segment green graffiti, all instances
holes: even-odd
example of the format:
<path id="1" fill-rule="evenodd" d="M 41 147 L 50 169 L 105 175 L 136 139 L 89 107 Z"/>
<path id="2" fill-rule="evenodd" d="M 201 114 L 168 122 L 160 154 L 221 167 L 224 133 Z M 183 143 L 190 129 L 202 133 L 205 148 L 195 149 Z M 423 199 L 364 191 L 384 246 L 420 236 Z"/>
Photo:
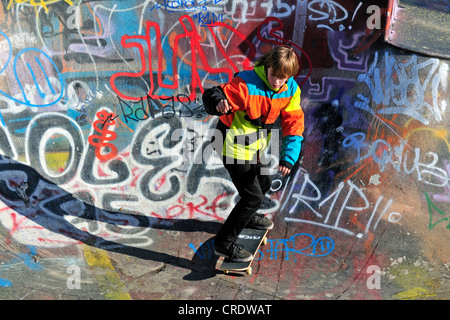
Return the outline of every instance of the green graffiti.
<path id="1" fill-rule="evenodd" d="M 428 225 L 429 230 L 431 230 L 438 224 L 444 221 L 450 221 L 450 219 L 450 217 L 445 217 L 441 218 L 441 216 L 445 216 L 445 213 L 436 206 L 431 200 L 427 192 L 425 192 L 425 196 L 427 200 L 428 207 L 429 213 L 429 227 Z M 436 220 L 436 216 L 435 212 L 437 212 L 440 216 L 437 217 L 441 219 L 439 219 L 433 223 L 433 220 Z M 450 229 L 450 222 L 449 223 L 445 228 Z"/>

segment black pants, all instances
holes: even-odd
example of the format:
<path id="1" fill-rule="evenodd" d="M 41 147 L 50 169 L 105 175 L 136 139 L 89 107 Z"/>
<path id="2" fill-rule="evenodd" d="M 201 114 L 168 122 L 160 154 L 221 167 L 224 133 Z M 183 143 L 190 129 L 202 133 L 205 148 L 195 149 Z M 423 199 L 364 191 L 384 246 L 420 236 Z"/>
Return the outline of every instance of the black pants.
<path id="1" fill-rule="evenodd" d="M 239 235 L 246 225 L 261 206 L 265 195 L 271 186 L 271 176 L 261 174 L 261 168 L 267 168 L 267 166 L 260 164 L 227 164 L 224 158 L 224 166 L 228 171 L 234 184 L 238 191 L 240 199 L 229 215 L 221 229 L 216 236 L 215 243 L 228 244 L 236 241 Z"/>

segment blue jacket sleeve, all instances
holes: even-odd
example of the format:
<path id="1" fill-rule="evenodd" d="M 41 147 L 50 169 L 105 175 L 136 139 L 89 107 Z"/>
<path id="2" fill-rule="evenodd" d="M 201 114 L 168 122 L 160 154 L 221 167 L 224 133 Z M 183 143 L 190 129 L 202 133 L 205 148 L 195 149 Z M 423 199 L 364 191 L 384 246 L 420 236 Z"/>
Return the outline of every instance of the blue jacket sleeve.
<path id="1" fill-rule="evenodd" d="M 291 169 L 298 160 L 299 159 L 303 138 L 302 136 L 288 135 L 283 138 L 281 151 L 280 156 L 280 165 L 285 166 Z"/>

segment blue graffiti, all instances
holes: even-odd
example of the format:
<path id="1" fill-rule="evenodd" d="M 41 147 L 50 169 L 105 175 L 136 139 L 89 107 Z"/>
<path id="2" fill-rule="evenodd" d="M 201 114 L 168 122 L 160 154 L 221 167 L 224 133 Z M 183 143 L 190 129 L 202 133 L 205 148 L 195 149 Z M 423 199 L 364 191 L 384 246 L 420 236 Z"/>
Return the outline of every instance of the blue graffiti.
<path id="1" fill-rule="evenodd" d="M 439 60 L 434 58 L 419 62 L 416 55 L 411 56 L 410 60 L 405 63 L 397 62 L 395 56 L 391 55 L 386 51 L 384 55 L 384 68 L 381 66 L 377 67 L 378 61 L 378 52 L 375 52 L 374 60 L 367 73 L 358 75 L 358 81 L 365 83 L 370 91 L 370 95 L 366 96 L 362 94 L 356 95 L 360 100 L 355 102 L 355 107 L 369 112 L 374 115 L 384 115 L 403 114 L 411 117 L 421 122 L 427 126 L 430 122 L 429 118 L 433 116 L 435 121 L 442 121 L 441 106 L 445 106 L 445 102 L 438 101 L 439 94 L 438 87 L 441 83 L 445 88 L 446 84 L 445 75 L 447 66 L 443 65 L 439 68 Z M 427 95 L 431 96 L 431 104 L 427 102 Z M 423 80 L 419 75 L 423 73 L 427 76 Z M 372 108 L 376 105 L 376 109 Z M 379 108 L 380 105 L 384 107 Z"/>
<path id="2" fill-rule="evenodd" d="M 47 107 L 55 104 L 62 98 L 64 90 L 63 89 L 63 79 L 56 65 L 51 58 L 47 54 L 40 50 L 35 48 L 27 48 L 20 51 L 16 56 L 14 60 L 13 67 L 14 75 L 20 90 L 22 92 L 23 100 L 18 99 L 1 90 L 0 93 L 17 103 L 26 105 L 32 107 Z M 56 98 L 57 92 L 53 86 L 41 60 L 36 55 L 35 59 L 36 63 L 43 75 L 47 86 L 51 92 L 51 96 L 48 96 L 40 87 L 38 83 L 39 80 L 35 72 L 29 63 L 25 64 L 34 82 L 36 90 L 40 97 L 45 101 L 44 103 L 36 104 L 27 96 L 27 92 L 23 85 L 21 80 L 20 80 L 17 68 L 17 63 L 27 52 L 34 52 L 43 57 L 52 65 L 56 73 L 56 76 L 59 82 L 60 88 L 60 94 Z M 7 41 L 9 48 L 9 52 L 7 60 L 0 72 L 1 75 L 10 63 L 12 58 L 12 45 L 10 40 L 4 32 L 0 31 L 0 33 Z M 6 126 L 3 117 L 0 112 L 0 120 L 3 126 Z"/>
<path id="3" fill-rule="evenodd" d="M 300 233 L 292 236 L 288 239 L 269 239 L 265 247 L 261 246 L 259 250 L 259 254 L 256 255 L 254 260 L 259 261 L 264 258 L 265 253 L 270 253 L 270 259 L 275 260 L 279 258 L 279 253 L 285 253 L 285 260 L 289 260 L 293 253 L 311 257 L 323 257 L 331 253 L 334 249 L 334 240 L 328 237 L 321 237 L 316 239 L 313 235 L 306 233 Z M 190 243 L 189 246 L 201 260 L 207 260 L 215 258 L 214 249 L 214 238 L 204 243 L 201 243 L 198 249 L 196 248 L 194 244 Z M 264 250 L 267 246 L 271 248 L 267 250 Z"/>
<path id="4" fill-rule="evenodd" d="M 162 4 L 155 3 L 150 9 L 151 12 L 154 9 L 159 9 L 163 8 L 168 12 L 181 12 L 204 11 L 208 10 L 208 5 L 216 5 L 223 0 L 198 0 L 200 1 L 192 0 L 164 0 Z"/>
<path id="5" fill-rule="evenodd" d="M 36 247 L 32 246 L 28 246 L 29 252 L 27 253 L 21 253 L 16 255 L 16 257 L 11 260 L 7 263 L 1 266 L 0 273 L 12 269 L 16 268 L 18 263 L 24 263 L 30 270 L 37 271 L 41 271 L 45 269 L 41 264 L 37 262 L 37 251 Z M 0 278 L 0 287 L 6 288 L 12 286 L 12 282 L 9 280 L 4 278 Z"/>
<path id="6" fill-rule="evenodd" d="M 44 268 L 37 260 L 35 257 L 37 257 L 37 251 L 36 247 L 32 246 L 28 247 L 30 251 L 29 253 L 21 254 L 18 257 L 19 260 L 23 261 L 24 264 L 31 270 L 38 271 L 42 271 Z"/>
<path id="7" fill-rule="evenodd" d="M 270 243 L 270 249 L 265 251 L 266 253 L 270 253 L 270 259 L 278 259 L 278 252 L 286 252 L 285 260 L 289 260 L 292 253 L 297 254 L 313 257 L 322 257 L 327 255 L 331 253 L 334 249 L 334 242 L 331 238 L 327 237 L 323 237 L 316 239 L 313 235 L 305 233 L 300 233 L 290 237 L 289 239 L 269 239 L 267 243 Z"/>
<path id="8" fill-rule="evenodd" d="M 214 250 L 214 239 L 211 239 L 204 243 L 201 243 L 198 249 L 191 243 L 188 245 L 201 260 L 208 260 L 213 259 L 214 255 L 215 255 Z"/>
<path id="9" fill-rule="evenodd" d="M 0 287 L 8 287 L 12 286 L 12 285 L 11 281 L 4 279 L 0 278 Z"/>

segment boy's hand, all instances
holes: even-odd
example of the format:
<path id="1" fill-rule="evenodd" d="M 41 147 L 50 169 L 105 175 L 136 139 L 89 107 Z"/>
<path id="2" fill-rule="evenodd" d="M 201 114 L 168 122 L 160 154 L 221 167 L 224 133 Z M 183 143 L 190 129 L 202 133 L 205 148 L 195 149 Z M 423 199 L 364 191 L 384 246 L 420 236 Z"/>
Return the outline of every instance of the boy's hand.
<path id="1" fill-rule="evenodd" d="M 226 99 L 222 99 L 218 104 L 216 108 L 219 113 L 225 114 L 232 109 L 229 105 Z"/>
<path id="2" fill-rule="evenodd" d="M 285 176 L 289 174 L 291 170 L 292 169 L 290 169 L 287 167 L 283 166 L 279 166 L 279 172 L 281 172 L 283 176 Z"/>

